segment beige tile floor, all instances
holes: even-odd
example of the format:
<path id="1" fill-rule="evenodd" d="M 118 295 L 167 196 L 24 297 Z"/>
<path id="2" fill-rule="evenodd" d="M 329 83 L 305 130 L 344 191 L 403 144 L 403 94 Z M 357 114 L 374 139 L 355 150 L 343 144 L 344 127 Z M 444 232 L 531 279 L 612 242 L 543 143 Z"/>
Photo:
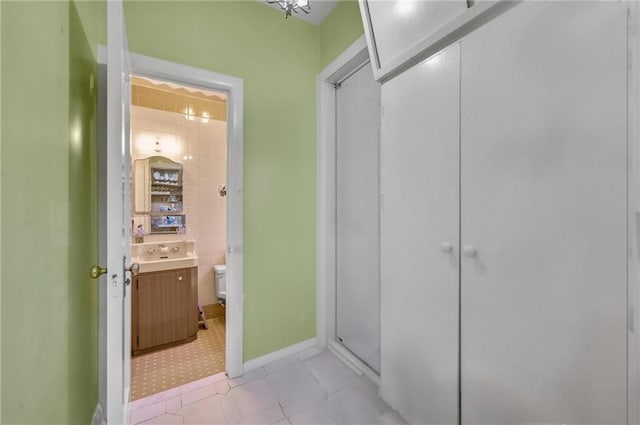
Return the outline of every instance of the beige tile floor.
<path id="1" fill-rule="evenodd" d="M 131 361 L 131 399 L 136 400 L 221 372 L 225 370 L 225 321 L 223 317 L 208 319 L 209 329 L 199 328 L 197 340 L 185 344 L 133 357 Z"/>
<path id="2" fill-rule="evenodd" d="M 359 376 L 330 352 L 312 349 L 298 355 L 292 356 L 248 372 L 240 378 L 229 379 L 221 373 L 173 389 L 131 402 L 130 407 L 130 423 L 150 425 L 244 424 L 287 425 L 305 425 L 406 424 L 402 417 L 377 396 L 377 389 L 374 383 L 364 376 Z"/>

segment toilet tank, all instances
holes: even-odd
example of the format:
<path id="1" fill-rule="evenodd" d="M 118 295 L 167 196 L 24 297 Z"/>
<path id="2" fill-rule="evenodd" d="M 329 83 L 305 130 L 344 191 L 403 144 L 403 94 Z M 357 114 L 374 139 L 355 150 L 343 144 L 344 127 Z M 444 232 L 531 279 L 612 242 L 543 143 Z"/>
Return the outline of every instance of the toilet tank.
<path id="1" fill-rule="evenodd" d="M 226 265 L 214 265 L 214 278 L 216 297 L 221 304 L 226 304 Z"/>

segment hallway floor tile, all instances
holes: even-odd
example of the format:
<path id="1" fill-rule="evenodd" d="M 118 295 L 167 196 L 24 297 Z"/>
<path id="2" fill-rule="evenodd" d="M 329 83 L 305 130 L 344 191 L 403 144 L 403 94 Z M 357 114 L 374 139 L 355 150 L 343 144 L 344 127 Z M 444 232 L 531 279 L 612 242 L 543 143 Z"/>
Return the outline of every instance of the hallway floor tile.
<path id="1" fill-rule="evenodd" d="M 243 424 L 290 425 L 376 425 L 407 424 L 402 418 L 377 396 L 377 389 L 374 383 L 365 376 L 359 376 L 343 363 L 332 352 L 324 351 L 312 356 L 304 353 L 286 358 L 249 372 L 240 378 L 229 379 L 222 373 L 204 378 L 186 385 L 131 402 L 130 407 L 130 425 L 190 425 L 207 424 L 238 425 Z"/>

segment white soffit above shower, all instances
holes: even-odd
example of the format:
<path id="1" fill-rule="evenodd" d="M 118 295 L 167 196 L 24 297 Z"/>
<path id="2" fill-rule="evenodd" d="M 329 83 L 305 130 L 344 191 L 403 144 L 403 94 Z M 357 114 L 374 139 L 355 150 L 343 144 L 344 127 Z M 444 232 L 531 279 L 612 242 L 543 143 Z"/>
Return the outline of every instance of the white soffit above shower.
<path id="1" fill-rule="evenodd" d="M 322 22 L 330 13 L 334 9 L 338 2 L 337 0 L 310 0 L 311 11 L 308 15 L 303 12 L 294 13 L 290 16 L 302 19 L 315 25 L 320 25 Z M 282 12 L 282 19 L 285 19 L 284 11 L 276 4 L 269 4 L 264 0 L 256 0 L 265 5 L 272 7 Z"/>

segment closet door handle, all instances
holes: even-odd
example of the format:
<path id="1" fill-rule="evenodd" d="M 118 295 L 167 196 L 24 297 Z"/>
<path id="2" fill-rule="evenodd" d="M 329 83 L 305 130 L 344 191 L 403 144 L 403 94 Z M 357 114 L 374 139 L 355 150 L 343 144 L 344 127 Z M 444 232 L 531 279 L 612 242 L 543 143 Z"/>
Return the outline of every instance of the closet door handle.
<path id="1" fill-rule="evenodd" d="M 445 253 L 450 253 L 453 251 L 453 247 L 451 243 L 447 241 L 443 241 L 441 244 L 441 250 Z"/>
<path id="2" fill-rule="evenodd" d="M 477 254 L 477 250 L 471 245 L 465 245 L 463 248 L 463 254 L 467 257 L 475 257 Z"/>

